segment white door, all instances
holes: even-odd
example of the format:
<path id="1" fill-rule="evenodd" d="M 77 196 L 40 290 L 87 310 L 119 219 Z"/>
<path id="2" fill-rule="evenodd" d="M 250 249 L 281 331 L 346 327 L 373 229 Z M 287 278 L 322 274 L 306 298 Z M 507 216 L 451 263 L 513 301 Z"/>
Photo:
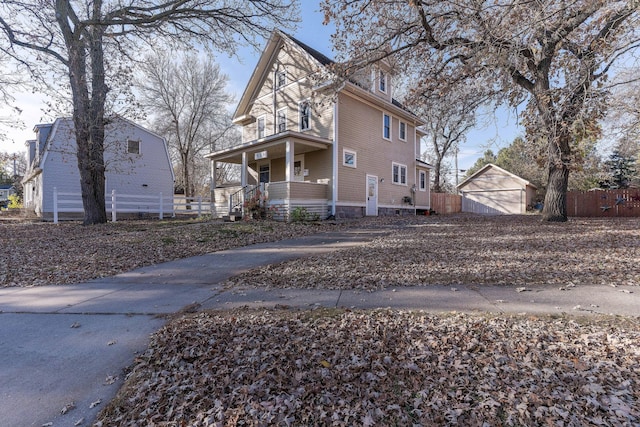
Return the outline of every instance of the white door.
<path id="1" fill-rule="evenodd" d="M 367 195 L 366 212 L 366 216 L 378 216 L 378 206 L 377 202 L 378 194 L 378 180 L 377 176 L 367 175 L 366 180 L 367 178 L 366 191 Z"/>
<path id="2" fill-rule="evenodd" d="M 304 181 L 304 154 L 300 155 L 296 155 L 294 158 L 294 181 Z"/>

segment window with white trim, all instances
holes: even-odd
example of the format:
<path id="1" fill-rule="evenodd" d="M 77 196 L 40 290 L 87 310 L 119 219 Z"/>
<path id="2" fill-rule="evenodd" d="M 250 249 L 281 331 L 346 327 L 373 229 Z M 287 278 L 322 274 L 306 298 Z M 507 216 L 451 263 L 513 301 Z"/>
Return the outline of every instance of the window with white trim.
<path id="1" fill-rule="evenodd" d="M 299 115 L 300 119 L 299 123 L 300 131 L 302 131 L 310 129 L 311 111 L 311 105 L 309 101 L 302 101 L 299 105 Z"/>
<path id="2" fill-rule="evenodd" d="M 128 140 L 127 145 L 127 153 L 130 154 L 140 154 L 140 141 L 138 140 Z"/>
<path id="3" fill-rule="evenodd" d="M 379 84 L 379 90 L 382 92 L 386 93 L 387 89 L 387 76 L 385 72 L 381 70 L 379 70 L 378 80 Z"/>
<path id="4" fill-rule="evenodd" d="M 357 167 L 357 155 L 355 151 L 347 149 L 343 149 L 343 166 L 345 166 L 355 168 Z"/>
<path id="5" fill-rule="evenodd" d="M 427 185 L 427 175 L 425 171 L 419 171 L 419 190 L 422 191 L 426 191 Z"/>
<path id="6" fill-rule="evenodd" d="M 399 124 L 399 138 L 401 141 L 405 141 L 407 140 L 406 135 L 406 123 L 402 121 L 400 121 Z"/>
<path id="7" fill-rule="evenodd" d="M 383 113 L 383 138 L 389 140 L 391 139 L 391 117 L 388 113 Z"/>
<path id="8" fill-rule="evenodd" d="M 280 70 L 275 72 L 275 89 L 279 89 L 285 86 L 286 84 L 286 70 Z"/>
<path id="9" fill-rule="evenodd" d="M 257 118 L 257 139 L 260 139 L 265 137 L 266 119 L 265 115 Z"/>
<path id="10" fill-rule="evenodd" d="M 277 111 L 277 131 L 278 133 L 285 132 L 287 129 L 287 124 L 286 107 L 285 109 L 281 109 Z"/>
<path id="11" fill-rule="evenodd" d="M 407 166 L 402 164 L 396 163 L 392 163 L 392 183 L 402 185 L 407 185 Z"/>

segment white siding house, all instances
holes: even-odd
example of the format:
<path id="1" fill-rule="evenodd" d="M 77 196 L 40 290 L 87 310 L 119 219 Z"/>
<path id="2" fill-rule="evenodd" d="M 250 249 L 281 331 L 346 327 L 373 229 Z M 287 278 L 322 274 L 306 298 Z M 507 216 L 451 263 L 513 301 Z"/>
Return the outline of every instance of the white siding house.
<path id="1" fill-rule="evenodd" d="M 174 184 L 174 175 L 165 140 L 146 129 L 125 119 L 117 117 L 105 126 L 105 197 L 109 197 L 114 189 L 117 194 L 139 196 L 140 204 L 139 210 L 143 213 L 152 202 L 147 197 L 163 195 L 168 200 L 172 199 Z M 81 207 L 81 195 L 80 180 L 76 155 L 77 150 L 73 122 L 71 118 L 59 118 L 52 124 L 44 124 L 35 126 L 36 139 L 27 142 L 28 169 L 23 180 L 25 208 L 32 209 L 37 215 L 47 219 L 52 217 L 54 202 L 54 187 L 58 193 L 77 194 L 79 206 Z M 172 202 L 166 202 L 163 207 L 163 212 L 170 215 L 173 211 Z M 65 207 L 58 207 L 63 213 Z"/>

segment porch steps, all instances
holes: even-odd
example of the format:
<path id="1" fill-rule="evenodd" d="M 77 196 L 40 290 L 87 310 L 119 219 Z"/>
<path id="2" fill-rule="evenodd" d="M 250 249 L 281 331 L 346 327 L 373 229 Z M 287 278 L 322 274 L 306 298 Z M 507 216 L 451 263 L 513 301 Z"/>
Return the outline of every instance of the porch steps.
<path id="1" fill-rule="evenodd" d="M 241 211 L 234 210 L 234 211 L 229 212 L 229 214 L 223 216 L 223 221 L 226 222 L 234 222 L 242 219 L 243 215 Z"/>

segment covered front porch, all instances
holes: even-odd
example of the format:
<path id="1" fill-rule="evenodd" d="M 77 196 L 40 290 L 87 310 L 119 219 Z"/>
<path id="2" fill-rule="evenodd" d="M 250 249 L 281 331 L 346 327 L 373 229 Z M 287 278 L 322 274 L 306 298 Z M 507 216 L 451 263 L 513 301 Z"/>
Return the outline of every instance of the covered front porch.
<path id="1" fill-rule="evenodd" d="M 325 219 L 332 214 L 333 153 L 331 141 L 297 132 L 288 131 L 278 134 L 212 153 L 206 156 L 211 160 L 212 172 L 212 198 L 218 210 L 218 216 L 227 215 L 234 218 L 252 216 L 257 212 L 279 220 L 291 220 L 293 215 L 303 213 L 309 218 Z M 228 163 L 241 165 L 239 185 L 231 186 L 215 182 L 215 173 L 218 163 Z"/>

